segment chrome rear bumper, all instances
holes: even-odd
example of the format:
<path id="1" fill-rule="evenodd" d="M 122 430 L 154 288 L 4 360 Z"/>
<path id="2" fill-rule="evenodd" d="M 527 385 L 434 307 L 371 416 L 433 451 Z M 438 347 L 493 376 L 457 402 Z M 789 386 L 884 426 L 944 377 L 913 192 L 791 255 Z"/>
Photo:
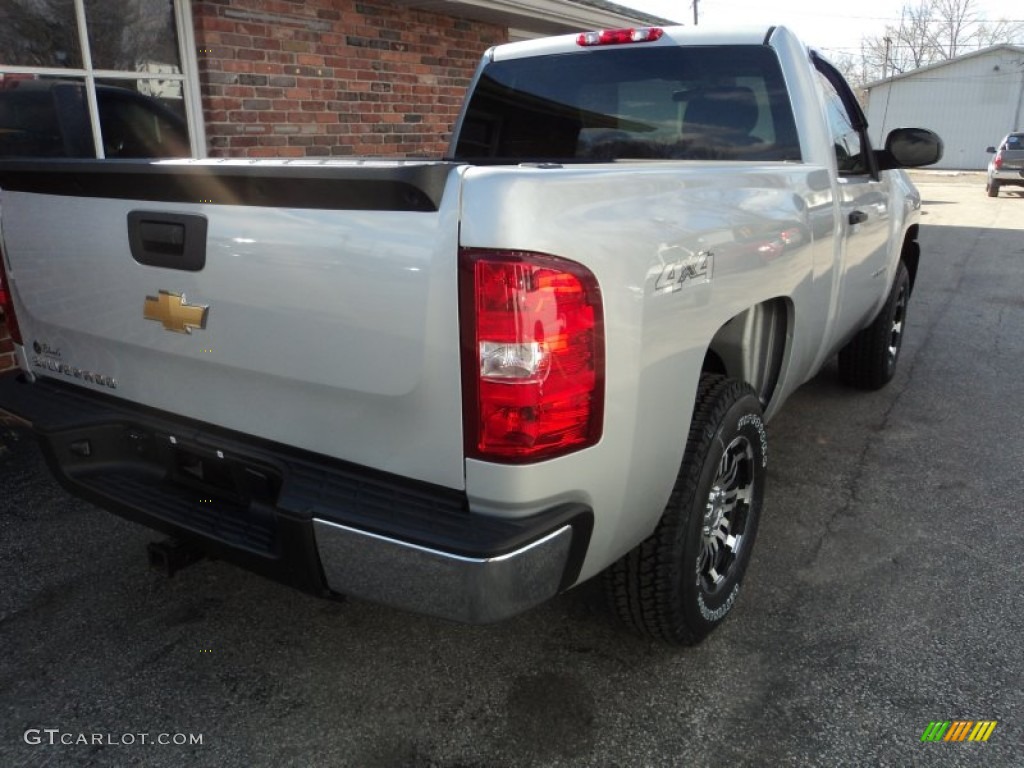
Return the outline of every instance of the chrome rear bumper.
<path id="1" fill-rule="evenodd" d="M 573 535 L 571 525 L 564 525 L 543 537 L 516 550 L 496 557 L 468 557 L 427 548 L 320 519 L 313 519 L 315 538 L 327 584 L 333 591 L 408 610 L 463 622 L 479 624 L 498 621 L 526 610 L 554 596 L 560 589 L 569 559 Z"/>

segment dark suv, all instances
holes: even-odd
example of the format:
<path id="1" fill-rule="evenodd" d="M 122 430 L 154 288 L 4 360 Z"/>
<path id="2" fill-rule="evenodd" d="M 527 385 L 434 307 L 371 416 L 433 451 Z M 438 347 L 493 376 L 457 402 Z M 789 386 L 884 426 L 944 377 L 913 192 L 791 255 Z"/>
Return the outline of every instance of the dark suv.
<path id="1" fill-rule="evenodd" d="M 997 197 L 1000 187 L 1009 185 L 1024 186 L 1024 132 L 1012 132 L 1003 139 L 998 148 L 988 146 L 987 151 L 994 155 L 988 164 L 986 190 L 989 197 Z"/>
<path id="2" fill-rule="evenodd" d="M 0 156 L 61 157 L 84 158 L 96 156 L 83 83 L 65 80 L 26 79 L 4 82 L 0 90 Z M 157 99 L 126 88 L 97 84 L 96 90 L 104 152 L 106 158 L 186 157 L 191 155 L 186 122 Z"/>

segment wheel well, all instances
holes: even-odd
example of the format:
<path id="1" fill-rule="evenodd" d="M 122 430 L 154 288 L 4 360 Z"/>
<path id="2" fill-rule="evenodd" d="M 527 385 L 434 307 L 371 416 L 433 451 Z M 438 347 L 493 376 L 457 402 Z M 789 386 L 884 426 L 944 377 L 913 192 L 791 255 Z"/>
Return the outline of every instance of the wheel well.
<path id="1" fill-rule="evenodd" d="M 910 283 L 910 290 L 913 292 L 917 274 L 920 257 L 920 246 L 918 242 L 919 225 L 915 224 L 909 228 L 903 245 L 900 257 L 905 264 L 909 273 Z"/>
<path id="2" fill-rule="evenodd" d="M 702 373 L 727 375 L 727 370 L 724 363 L 721 358 L 713 349 L 709 348 L 705 356 L 702 368 Z"/>
<path id="3" fill-rule="evenodd" d="M 705 355 L 702 371 L 706 373 L 717 373 L 750 384 L 757 393 L 762 405 L 767 406 L 773 395 L 781 374 L 790 324 L 790 307 L 788 301 L 781 297 L 756 305 L 735 316 L 723 325 L 715 335 Z"/>

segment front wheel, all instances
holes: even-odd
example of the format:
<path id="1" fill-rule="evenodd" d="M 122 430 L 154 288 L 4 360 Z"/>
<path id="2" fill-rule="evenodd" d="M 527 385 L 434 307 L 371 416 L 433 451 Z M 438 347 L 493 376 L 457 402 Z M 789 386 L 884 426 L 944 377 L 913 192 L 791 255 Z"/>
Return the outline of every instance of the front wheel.
<path id="1" fill-rule="evenodd" d="M 901 261 L 898 266 L 895 280 L 885 303 L 870 326 L 862 330 L 839 352 L 838 361 L 840 378 L 846 384 L 863 390 L 877 390 L 889 382 L 894 376 L 903 341 L 907 309 L 910 293 L 910 278 L 905 264 Z"/>
<path id="2" fill-rule="evenodd" d="M 719 375 L 702 375 L 683 460 L 670 498 L 654 533 L 605 572 L 605 586 L 613 612 L 627 626 L 644 635 L 683 645 L 697 644 L 721 623 L 734 606 L 750 558 L 761 512 L 765 484 L 767 442 L 760 401 L 750 387 Z"/>

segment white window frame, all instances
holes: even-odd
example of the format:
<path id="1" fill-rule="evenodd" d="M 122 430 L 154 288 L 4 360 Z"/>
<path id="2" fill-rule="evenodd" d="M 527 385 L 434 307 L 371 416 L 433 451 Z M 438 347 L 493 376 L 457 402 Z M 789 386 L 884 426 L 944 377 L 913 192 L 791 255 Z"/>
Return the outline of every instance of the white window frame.
<path id="1" fill-rule="evenodd" d="M 84 0 L 73 0 L 82 58 L 82 68 L 56 67 L 24 67 L 0 64 L 0 74 L 25 74 L 42 76 L 75 78 L 84 81 L 96 157 L 105 159 L 96 94 L 97 79 L 131 81 L 150 80 L 175 81 L 181 83 L 192 157 L 206 158 L 207 150 L 201 96 L 197 77 L 198 65 L 192 15 L 189 0 L 173 0 L 173 5 L 182 73 L 152 73 L 97 69 L 93 68 Z"/>

